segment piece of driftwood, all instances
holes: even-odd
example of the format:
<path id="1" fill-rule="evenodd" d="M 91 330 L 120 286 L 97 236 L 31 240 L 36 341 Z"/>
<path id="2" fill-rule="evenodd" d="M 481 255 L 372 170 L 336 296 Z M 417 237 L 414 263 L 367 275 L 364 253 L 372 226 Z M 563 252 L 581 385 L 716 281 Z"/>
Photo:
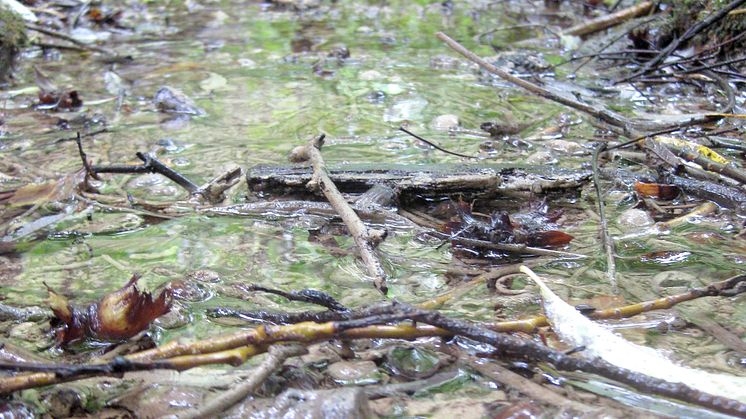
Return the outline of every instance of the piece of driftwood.
<path id="1" fill-rule="evenodd" d="M 442 196 L 455 194 L 460 195 L 472 194 L 493 196 L 518 192 L 544 193 L 571 190 L 581 186 L 590 179 L 591 173 L 586 170 L 571 170 L 551 167 L 496 164 L 477 164 L 473 165 L 455 164 L 406 165 L 390 164 L 347 164 L 347 165 L 328 165 L 329 176 L 342 193 L 363 193 L 377 185 L 383 185 L 392 188 L 400 195 Z M 310 166 L 294 165 L 257 165 L 247 171 L 247 181 L 250 190 L 256 193 L 264 193 L 272 195 L 287 195 L 308 193 L 305 185 L 311 180 L 312 172 Z"/>

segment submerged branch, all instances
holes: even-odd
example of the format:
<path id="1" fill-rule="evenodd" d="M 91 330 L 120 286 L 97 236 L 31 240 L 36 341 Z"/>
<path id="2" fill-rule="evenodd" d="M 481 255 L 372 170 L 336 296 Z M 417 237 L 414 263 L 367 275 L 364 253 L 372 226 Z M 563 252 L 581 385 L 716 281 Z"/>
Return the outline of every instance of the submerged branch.
<path id="1" fill-rule="evenodd" d="M 305 145 L 296 147 L 291 154 L 290 159 L 295 162 L 309 161 L 313 168 L 313 176 L 306 186 L 312 190 L 320 190 L 340 216 L 347 227 L 355 242 L 366 268 L 368 275 L 372 277 L 375 286 L 382 294 L 386 295 L 388 290 L 386 283 L 386 274 L 377 255 L 374 250 L 374 246 L 384 238 L 386 232 L 369 230 L 341 194 L 329 176 L 326 166 L 320 152 L 325 135 L 322 134 Z"/>
<path id="2" fill-rule="evenodd" d="M 229 390 L 208 400 L 204 405 L 184 411 L 180 412 L 176 415 L 176 419 L 188 419 L 212 417 L 216 416 L 223 412 L 247 397 L 252 393 L 273 373 L 280 368 L 288 358 L 305 354 L 307 351 L 304 346 L 295 344 L 289 345 L 274 345 L 269 348 L 267 357 L 257 367 L 252 370 L 252 374 L 248 378 Z"/>
<path id="3" fill-rule="evenodd" d="M 607 144 L 603 143 L 594 149 L 592 160 L 594 187 L 599 211 L 600 225 L 600 233 L 604 250 L 606 255 L 607 263 L 607 276 L 612 287 L 612 291 L 615 295 L 619 292 L 616 277 L 616 269 L 614 243 L 608 231 L 608 224 L 605 212 L 605 207 L 601 189 L 599 174 L 598 161 L 599 154 L 605 150 Z"/>

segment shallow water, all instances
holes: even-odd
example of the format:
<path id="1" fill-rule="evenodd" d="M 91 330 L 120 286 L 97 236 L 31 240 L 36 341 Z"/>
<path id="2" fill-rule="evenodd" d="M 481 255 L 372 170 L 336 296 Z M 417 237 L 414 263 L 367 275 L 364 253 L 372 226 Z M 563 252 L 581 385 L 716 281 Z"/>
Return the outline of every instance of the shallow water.
<path id="1" fill-rule="evenodd" d="M 473 41 L 478 33 L 513 22 L 521 4 L 470 1 L 445 10 L 439 2 L 418 1 L 362 2 L 342 1 L 301 12 L 274 9 L 266 5 L 223 2 L 208 6 L 177 3 L 155 6 L 138 18 L 131 17 L 136 33 L 113 36 L 119 52 L 133 56 L 133 63 L 104 64 L 99 57 L 65 53 L 58 60 L 29 56 L 21 63 L 13 90 L 34 86 L 32 65 L 36 65 L 58 85 L 78 90 L 86 104 L 79 113 L 48 113 L 30 108 L 36 96 L 26 93 L 5 100 L 5 135 L 0 146 L 4 160 L 33 165 L 30 177 L 38 181 L 46 174 L 68 174 L 82 166 L 73 142 L 54 142 L 78 130 L 100 129 L 102 119 L 112 131 L 83 140 L 87 153 L 97 163 L 134 163 L 136 151 L 155 151 L 163 160 L 200 185 L 235 164 L 247 167 L 261 163 L 282 163 L 291 149 L 322 132 L 328 135 L 323 154 L 327 162 L 390 162 L 414 164 L 463 161 L 437 152 L 396 130 L 402 124 L 449 149 L 506 163 L 522 160 L 538 151 L 547 149 L 560 167 L 587 168 L 594 128 L 570 112 L 482 74 L 464 61 L 441 58 L 454 56 L 433 35 L 441 29 L 482 55 L 494 55 L 493 49 Z M 22 272 L 3 283 L 2 295 L 8 303 L 38 305 L 47 297 L 43 282 L 87 302 L 122 286 L 133 272 L 143 273 L 140 287 L 151 290 L 170 280 L 179 280 L 198 269 L 217 273 L 220 281 L 198 284 L 203 293 L 187 305 L 190 317 L 187 325 L 171 329 L 158 328 L 160 343 L 177 337 L 202 338 L 231 328 L 204 317 L 208 308 L 224 305 L 248 309 L 297 307 L 270 296 L 255 300 L 235 291 L 234 284 L 251 283 L 287 290 L 310 288 L 326 291 L 350 307 L 382 299 L 352 255 L 339 257 L 309 239 L 308 229 L 321 224 L 314 218 L 188 216 L 157 222 L 139 215 L 115 213 L 83 205 L 40 237 L 24 239 L 13 262 Z M 646 235 L 618 241 L 619 283 L 626 301 L 635 302 L 659 295 L 649 279 L 663 271 L 687 271 L 699 286 L 744 270 L 744 242 L 732 238 L 738 220 L 726 211 L 723 216 L 706 218 L 663 235 Z M 412 230 L 398 229 L 380 247 L 390 278 L 390 296 L 415 303 L 449 290 L 444 274 L 452 262 L 449 248 L 420 240 Z M 605 264 L 594 219 L 577 216 L 562 227 L 576 238 L 565 250 L 590 256 L 587 261 L 559 261 L 544 268 L 561 296 L 575 303 L 611 294 L 604 276 Z M 659 334 L 656 313 L 635 321 L 648 327 L 621 331 L 631 340 L 674 351 L 675 357 L 696 366 L 743 374 L 744 360 L 705 336 L 689 330 Z M 185 192 L 159 175 L 125 176 L 105 175 L 100 192 L 164 203 L 186 198 Z M 511 305 L 505 297 L 487 295 L 481 288 L 448 305 L 445 312 L 467 318 L 492 320 L 497 303 L 507 318 L 539 312 L 538 304 Z M 205 116 L 178 118 L 157 112 L 150 99 L 164 84 L 181 90 L 206 112 Z M 687 304 L 714 315 L 722 324 L 742 333 L 746 315 L 743 304 L 710 299 Z M 506 141 L 489 141 L 477 132 L 482 121 L 507 121 L 528 124 L 520 135 L 530 143 L 515 146 Z M 621 236 L 613 221 L 636 201 L 628 197 L 606 201 L 614 235 Z M 462 130 L 452 134 L 433 128 L 434 118 L 446 114 L 458 115 Z M 562 52 L 549 41 L 533 43 L 547 61 L 559 62 Z M 527 30 L 499 36 L 493 41 L 506 45 L 537 35 Z M 577 209 L 595 208 L 590 188 L 578 200 L 564 203 Z M 688 235 L 705 231 L 721 235 L 704 245 L 690 239 Z M 243 184 L 232 191 L 231 202 L 245 202 L 247 190 Z M 344 44 L 351 56 L 341 62 L 328 54 Z M 645 108 L 634 101 L 616 98 L 619 109 Z M 72 130 L 62 132 L 56 127 L 60 118 L 68 120 Z M 352 248 L 349 237 L 336 237 L 342 248 Z M 74 120 L 83 114 L 88 118 L 89 128 Z M 580 79 L 590 88 L 597 83 L 587 76 Z M 553 19 L 537 12 L 536 23 Z M 11 178 L 2 188 L 17 186 Z M 119 105 L 117 95 L 127 91 Z"/>

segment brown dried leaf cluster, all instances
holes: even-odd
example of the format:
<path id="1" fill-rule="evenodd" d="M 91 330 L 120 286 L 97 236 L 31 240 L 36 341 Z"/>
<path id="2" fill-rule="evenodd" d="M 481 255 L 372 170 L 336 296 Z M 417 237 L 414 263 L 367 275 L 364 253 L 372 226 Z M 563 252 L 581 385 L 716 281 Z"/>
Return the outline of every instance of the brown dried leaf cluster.
<path id="1" fill-rule="evenodd" d="M 170 289 L 164 290 L 155 300 L 149 292 L 142 292 L 137 288 L 136 283 L 140 276 L 136 274 L 121 289 L 106 295 L 99 301 L 91 304 L 84 308 L 75 308 L 66 297 L 56 293 L 48 287 L 49 298 L 48 302 L 55 316 L 62 322 L 56 333 L 58 341 L 62 346 L 85 338 L 103 341 L 113 341 L 126 339 L 132 337 L 149 326 L 152 321 L 170 311 L 171 299 Z"/>

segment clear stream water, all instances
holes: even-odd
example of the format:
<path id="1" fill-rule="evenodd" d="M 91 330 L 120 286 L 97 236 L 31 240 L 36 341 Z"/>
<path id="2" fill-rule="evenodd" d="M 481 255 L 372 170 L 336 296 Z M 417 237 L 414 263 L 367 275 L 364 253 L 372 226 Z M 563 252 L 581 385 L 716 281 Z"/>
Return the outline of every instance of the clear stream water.
<path id="1" fill-rule="evenodd" d="M 69 174 L 81 168 L 74 142 L 55 143 L 54 139 L 71 136 L 76 129 L 96 130 L 104 123 L 112 131 L 84 140 L 87 153 L 97 163 L 136 163 L 135 151 L 151 151 L 200 185 L 234 164 L 247 168 L 258 163 L 284 163 L 289 150 L 321 132 L 328 134 L 323 154 L 328 162 L 392 162 L 414 164 L 462 161 L 430 149 L 395 129 L 402 124 L 450 149 L 506 163 L 522 161 L 540 151 L 549 151 L 538 161 L 573 168 L 587 167 L 593 128 L 576 115 L 487 76 L 453 54 L 433 36 L 441 29 L 482 55 L 495 55 L 495 49 L 475 42 L 476 34 L 527 20 L 541 25 L 568 22 L 573 12 L 553 14 L 512 2 L 458 1 L 451 10 L 431 1 L 341 1 L 300 12 L 275 9 L 259 3 L 216 2 L 201 6 L 190 2 L 147 3 L 139 13 L 128 11 L 123 21 L 135 29 L 111 36 L 110 44 L 120 53 L 133 55 L 132 63 L 109 64 L 97 56 L 69 52 L 45 59 L 32 51 L 22 60 L 10 92 L 34 86 L 33 64 L 60 87 L 79 90 L 85 107 L 75 113 L 32 110 L 35 93 L 19 94 L 4 100 L 5 137 L 0 140 L 0 153 L 5 161 L 27 164 L 44 173 Z M 184 306 L 183 327 L 157 329 L 159 342 L 180 338 L 196 339 L 231 330 L 230 325 L 205 318 L 205 309 L 218 306 L 279 309 L 305 308 L 270 296 L 246 297 L 232 285 L 251 282 L 286 290 L 309 288 L 324 290 L 351 307 L 381 299 L 353 256 L 337 257 L 324 247 L 308 240 L 308 228 L 320 225 L 313 219 L 185 216 L 156 223 L 137 215 L 112 212 L 82 205 L 39 239 L 23 239 L 18 257 L 3 257 L 7 273 L 0 294 L 11 304 L 43 304 L 46 292 L 42 282 L 86 302 L 122 286 L 134 271 L 144 274 L 139 286 L 151 290 L 168 281 L 183 280 L 194 294 Z M 627 302 L 657 296 L 654 275 L 672 271 L 689 275 L 680 286 L 696 286 L 743 271 L 744 242 L 732 240 L 736 220 L 726 211 L 723 216 L 709 217 L 666 234 L 627 239 L 619 242 L 620 284 Z M 450 289 L 444 274 L 452 263 L 449 247 L 420 240 L 413 232 L 398 228 L 382 245 L 381 254 L 390 276 L 391 296 L 416 303 Z M 572 302 L 600 302 L 610 295 L 595 219 L 583 215 L 570 220 L 562 229 L 576 237 L 566 250 L 591 256 L 587 261 L 559 261 L 541 270 L 553 280 L 558 293 Z M 694 327 L 663 334 L 655 326 L 683 313 L 666 312 L 637 317 L 623 332 L 630 340 L 668 350 L 690 365 L 741 374 L 746 361 Z M 159 175 L 105 175 L 101 193 L 164 202 L 185 199 L 185 192 Z M 503 305 L 503 317 L 515 317 L 539 313 L 538 297 L 513 303 L 511 298 L 489 295 L 481 288 L 446 306 L 447 313 L 474 319 L 493 319 L 496 305 Z M 162 85 L 180 89 L 207 113 L 203 116 L 183 119 L 157 112 L 151 98 Z M 741 300 L 708 299 L 688 304 L 689 310 L 707 312 L 741 337 L 746 316 Z M 484 121 L 509 121 L 528 124 L 519 137 L 530 138 L 530 145 L 517 146 L 476 133 Z M 540 30 L 524 28 L 496 33 L 492 42 L 506 49 L 520 49 L 518 42 L 541 36 Z M 613 235 L 622 236 L 615 223 L 620 213 L 635 203 L 626 191 L 614 191 L 608 201 Z M 559 63 L 564 53 L 552 38 L 528 44 L 549 63 Z M 436 116 L 457 114 L 462 129 L 452 134 L 432 127 Z M 644 105 L 626 93 L 615 98 L 616 109 L 644 109 Z M 581 211 L 594 208 L 589 188 L 577 201 L 566 203 Z M 218 282 L 199 282 L 188 278 L 199 269 L 217 273 Z M 231 202 L 244 202 L 247 191 L 243 184 L 232 191 Z M 328 54 L 344 45 L 351 56 L 341 62 Z M 591 72 L 575 82 L 594 88 L 599 83 Z M 704 232 L 713 233 L 707 244 L 692 240 Z M 60 132 L 58 119 L 66 119 L 73 129 Z M 336 237 L 343 248 L 353 246 L 349 237 Z M 655 251 L 674 252 L 658 257 L 643 256 Z M 35 343 L 19 340 L 20 345 L 33 348 Z M 84 115 L 91 127 L 81 127 Z"/>

